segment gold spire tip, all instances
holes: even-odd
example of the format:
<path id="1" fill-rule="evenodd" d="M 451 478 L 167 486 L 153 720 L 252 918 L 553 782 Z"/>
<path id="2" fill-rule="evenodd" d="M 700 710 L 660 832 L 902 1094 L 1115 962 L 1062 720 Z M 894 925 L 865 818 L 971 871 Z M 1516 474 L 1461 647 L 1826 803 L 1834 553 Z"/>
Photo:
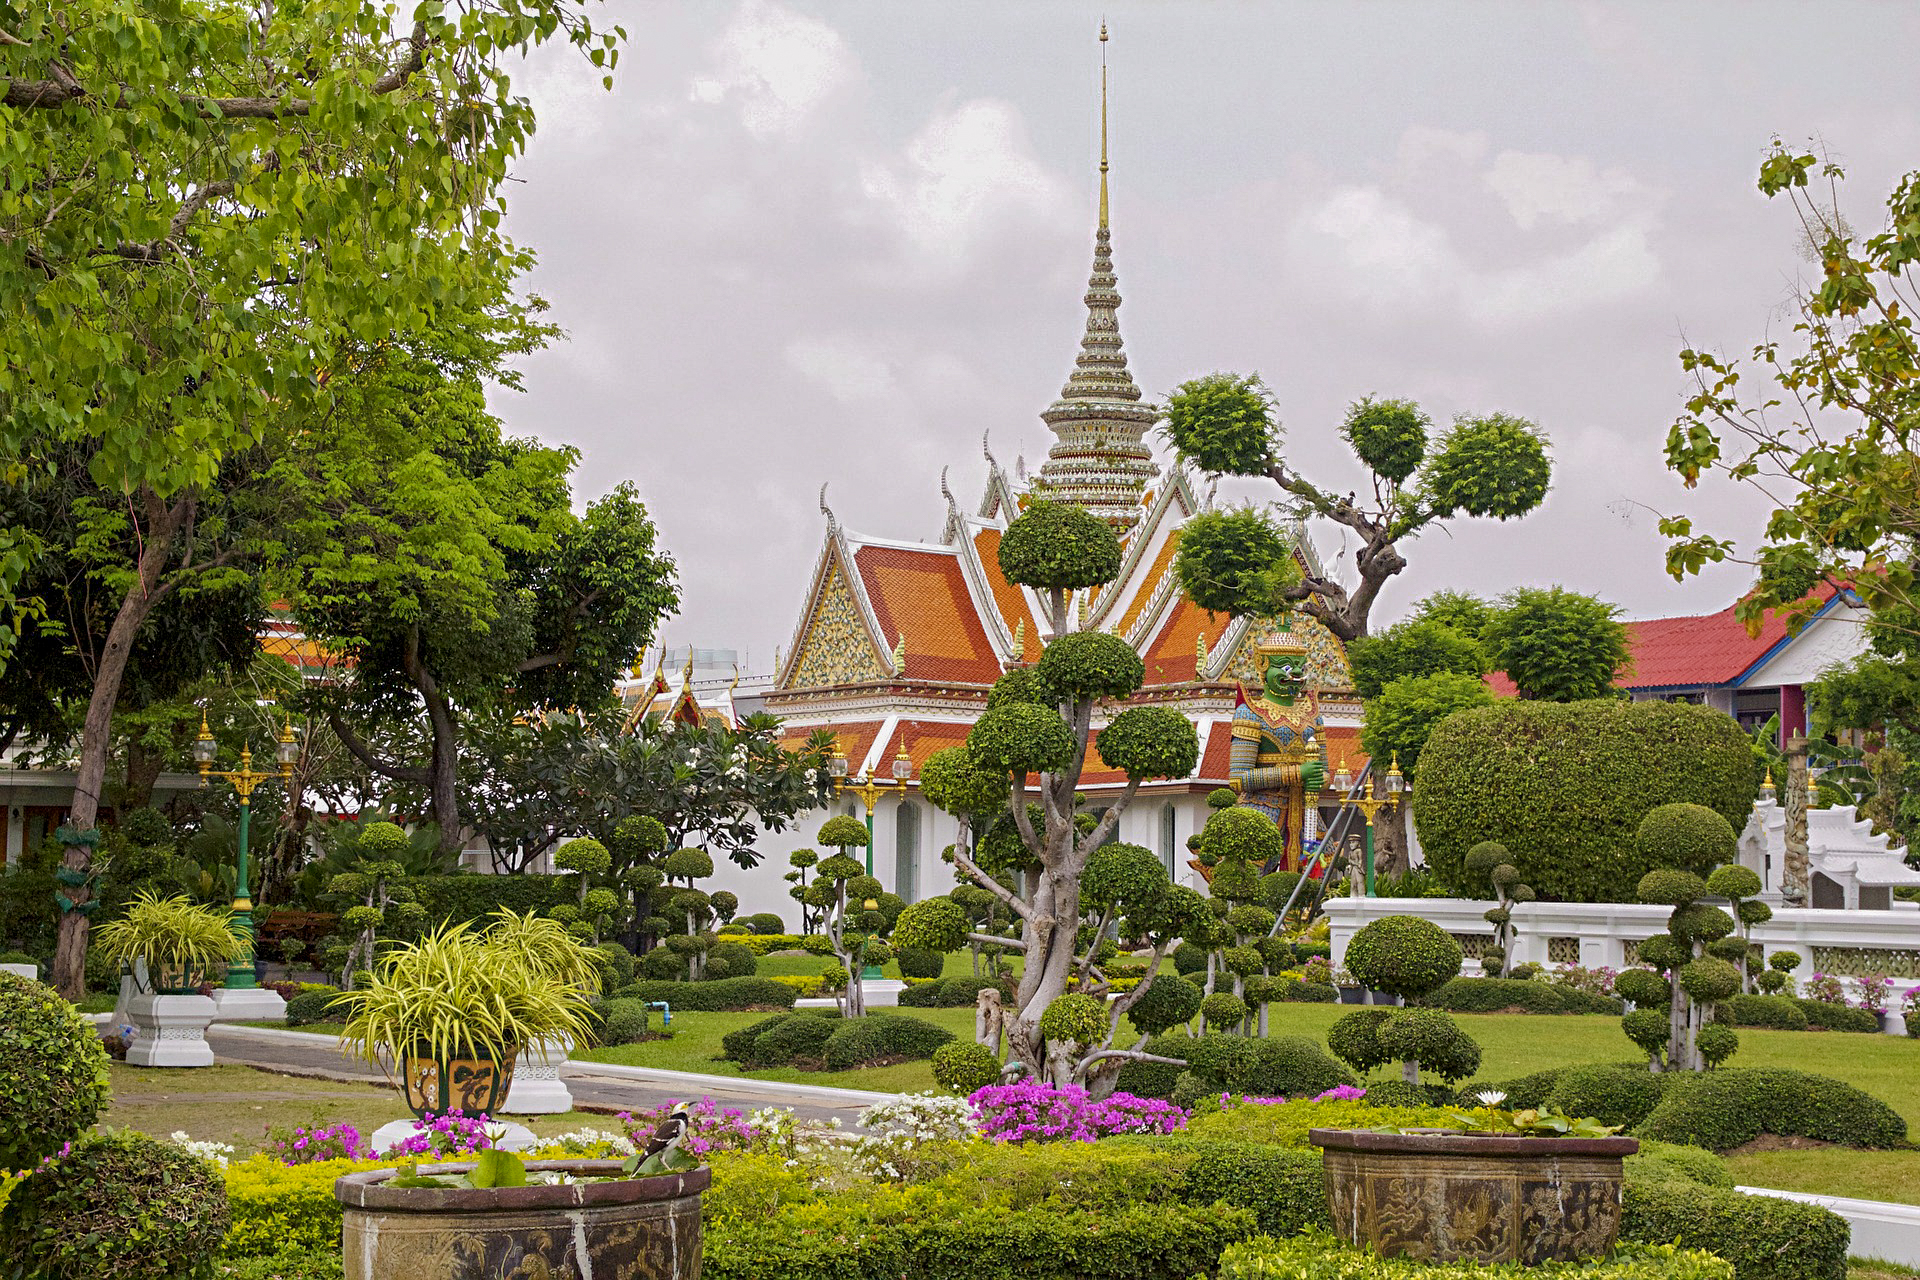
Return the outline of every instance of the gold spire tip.
<path id="1" fill-rule="evenodd" d="M 1109 168 L 1108 149 L 1108 83 L 1105 45 L 1109 38 L 1106 23 L 1102 20 L 1099 37 L 1101 44 L 1101 108 L 1099 223 L 1101 230 L 1109 227 L 1108 172 Z"/>

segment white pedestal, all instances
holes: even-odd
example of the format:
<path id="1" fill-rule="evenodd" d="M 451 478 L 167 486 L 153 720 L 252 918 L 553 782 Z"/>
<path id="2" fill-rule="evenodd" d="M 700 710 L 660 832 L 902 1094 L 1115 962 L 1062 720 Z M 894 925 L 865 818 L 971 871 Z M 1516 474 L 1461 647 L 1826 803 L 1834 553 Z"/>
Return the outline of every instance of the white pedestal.
<path id="1" fill-rule="evenodd" d="M 491 1121 L 489 1126 L 495 1133 L 494 1145 L 505 1150 L 521 1151 L 533 1148 L 537 1140 L 531 1130 L 521 1125 L 503 1121 Z M 389 1147 L 405 1141 L 416 1132 L 414 1118 L 410 1117 L 389 1122 L 375 1131 L 368 1140 L 375 1154 L 383 1152 Z M 463 1160 L 469 1157 L 451 1156 L 446 1160 Z M 423 1163 L 429 1158 L 421 1156 Z"/>
<path id="2" fill-rule="evenodd" d="M 284 1021 L 287 1002 L 276 992 L 267 988 L 234 989 L 216 988 L 211 997 L 216 1009 L 213 1021 L 224 1022 L 247 1021 Z"/>
<path id="3" fill-rule="evenodd" d="M 573 1110 L 573 1098 L 569 1088 L 559 1077 L 559 1067 L 565 1060 L 572 1043 L 568 1037 L 536 1041 L 518 1054 L 509 1092 L 499 1111 L 508 1114 L 557 1114 Z"/>
<path id="4" fill-rule="evenodd" d="M 38 981 L 38 966 L 34 964 L 12 963 L 0 963 L 0 972 L 5 972 L 32 981 Z"/>
<path id="5" fill-rule="evenodd" d="M 204 1034 L 215 1013 L 214 1003 L 210 998 L 197 995 L 139 995 L 129 1001 L 127 1013 L 136 1035 L 129 1047 L 126 1060 L 130 1065 L 154 1067 L 205 1067 L 214 1065 L 214 1054 Z"/>

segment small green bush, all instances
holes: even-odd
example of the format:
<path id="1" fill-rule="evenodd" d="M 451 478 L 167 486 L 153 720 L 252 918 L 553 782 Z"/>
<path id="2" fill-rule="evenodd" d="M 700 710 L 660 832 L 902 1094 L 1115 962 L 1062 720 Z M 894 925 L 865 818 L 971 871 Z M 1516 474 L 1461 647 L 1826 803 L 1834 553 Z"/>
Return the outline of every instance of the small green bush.
<path id="1" fill-rule="evenodd" d="M 1729 1190 L 1735 1185 L 1732 1173 L 1721 1158 L 1699 1147 L 1642 1140 L 1640 1150 L 1624 1159 L 1624 1176 L 1629 1183 L 1678 1182 Z"/>
<path id="2" fill-rule="evenodd" d="M 635 999 L 615 998 L 604 1002 L 599 1038 L 602 1045 L 618 1045 L 639 1042 L 649 1031 L 649 1011 L 644 1003 Z"/>
<path id="3" fill-rule="evenodd" d="M 623 945 L 608 940 L 597 945 L 594 950 L 600 956 L 603 975 L 602 984 L 604 990 L 612 990 L 628 985 L 634 980 L 635 962 L 633 955 Z"/>
<path id="4" fill-rule="evenodd" d="M 1422 997 L 1458 976 L 1464 955 L 1459 943 L 1433 922 L 1414 916 L 1388 916 L 1364 926 L 1350 940 L 1344 958 L 1345 967 L 1366 987 L 1407 998 Z"/>
<path id="5" fill-rule="evenodd" d="M 1561 1075 L 1548 1098 L 1548 1106 L 1569 1116 L 1594 1118 L 1608 1125 L 1631 1127 L 1640 1123 L 1652 1112 L 1662 1098 L 1666 1082 L 1674 1078 L 1669 1074 L 1654 1074 L 1643 1068 L 1631 1068 L 1602 1065 L 1584 1065 L 1569 1069 Z"/>
<path id="6" fill-rule="evenodd" d="M 1148 1098 L 1169 1099 L 1173 1096 L 1182 1068 L 1159 1063 L 1131 1061 L 1123 1063 L 1117 1079 L 1117 1090 Z M 1184 1061 L 1194 1040 L 1182 1030 L 1152 1036 L 1144 1047 L 1148 1052 Z"/>
<path id="7" fill-rule="evenodd" d="M 287 1026 L 294 1027 L 339 1021 L 340 1015 L 329 1012 L 333 1003 L 342 993 L 335 989 L 303 991 L 286 1002 L 285 1022 Z"/>
<path id="8" fill-rule="evenodd" d="M 1140 1032 L 1157 1035 L 1189 1022 L 1200 1009 L 1203 997 L 1202 987 L 1178 974 L 1162 973 L 1154 976 L 1153 981 L 1128 1012 L 1128 1018 Z"/>
<path id="9" fill-rule="evenodd" d="M 931 1065 L 936 1083 L 949 1092 L 965 1096 L 996 1082 L 1000 1077 L 1002 1064 L 990 1049 L 976 1042 L 956 1039 L 938 1047 L 932 1055 Z"/>
<path id="10" fill-rule="evenodd" d="M 928 1058 L 941 1046 L 954 1038 L 951 1032 L 936 1025 L 913 1017 L 870 1013 L 866 1017 L 842 1021 L 825 1043 L 824 1056 L 828 1070 L 843 1070 L 884 1060 L 907 1060 Z"/>
<path id="11" fill-rule="evenodd" d="M 1220 1202 L 1252 1212 L 1260 1233 L 1273 1236 L 1292 1235 L 1308 1228 L 1330 1228 L 1320 1153 L 1238 1142 L 1159 1139 L 1155 1145 L 1164 1150 L 1193 1151 L 1194 1159 L 1186 1168 L 1181 1198 L 1198 1207 Z"/>
<path id="12" fill-rule="evenodd" d="M 1567 1012 L 1571 1014 L 1596 1014 L 1618 1016 L 1623 1012 L 1624 1006 L 1622 999 L 1560 985 L 1555 988 Z"/>
<path id="13" fill-rule="evenodd" d="M 930 1008 L 967 1007 L 975 1005 L 981 991 L 999 987 L 1005 996 L 1005 984 L 992 979 L 961 975 L 939 981 L 912 985 L 901 992 L 898 1001 L 902 1006 Z"/>
<path id="14" fill-rule="evenodd" d="M 1421 999 L 1420 1003 L 1453 1012 L 1489 1013 L 1512 1010 L 1537 1014 L 1558 1014 L 1566 1011 L 1564 992 L 1551 984 L 1529 980 L 1456 977 Z"/>
<path id="15" fill-rule="evenodd" d="M 1472 1262 L 1434 1263 L 1403 1257 L 1386 1258 L 1363 1252 L 1324 1234 L 1310 1234 L 1281 1238 L 1262 1238 L 1228 1247 L 1219 1261 L 1218 1280 L 1484 1280 L 1508 1276 L 1540 1280 L 1733 1280 L 1737 1273 L 1727 1262 L 1703 1250 L 1682 1248 L 1669 1244 L 1624 1247 L 1606 1261 L 1550 1262 L 1527 1268 L 1486 1266 Z"/>
<path id="16" fill-rule="evenodd" d="M 1043 1012 L 1039 1021 L 1040 1034 L 1051 1043 L 1076 1042 L 1083 1046 L 1097 1045 L 1106 1037 L 1109 1019 L 1104 999 L 1083 993 L 1067 993 L 1055 998 Z"/>
<path id="17" fill-rule="evenodd" d="M 1887 1104 L 1858 1089 L 1834 1079 L 1782 1068 L 1735 1068 L 1698 1074 L 1675 1084 L 1635 1131 L 1637 1136 L 1673 1143 L 1689 1143 L 1717 1151 L 1730 1150 L 1765 1134 L 1809 1138 L 1853 1147 L 1886 1148 L 1904 1145 L 1908 1133 L 1904 1119 Z"/>
<path id="18" fill-rule="evenodd" d="M 22 1265 L 25 1274 L 65 1280 L 165 1280 L 210 1274 L 213 1254 L 228 1233 L 230 1223 L 226 1190 L 218 1167 L 180 1148 L 136 1133 L 92 1134 L 75 1142 L 70 1153 L 23 1179 L 0 1207 L 0 1237 L 8 1246 L 8 1261 Z"/>
<path id="19" fill-rule="evenodd" d="M 0 1169 L 28 1168 L 92 1126 L 109 1096 L 107 1057 L 94 1027 L 51 987 L 10 974 L 0 973 L 0 1128 Z"/>
<path id="20" fill-rule="evenodd" d="M 1278 1036 L 1269 1039 L 1253 1039 L 1247 1049 L 1230 1060 L 1225 1073 L 1225 1085 L 1235 1093 L 1264 1097 L 1310 1098 L 1338 1086 L 1356 1084 L 1354 1076 L 1311 1038 L 1304 1036 Z"/>
<path id="21" fill-rule="evenodd" d="M 1208 952 L 1206 948 L 1190 942 L 1181 942 L 1170 955 L 1176 972 L 1184 976 L 1204 972 L 1206 965 Z"/>
<path id="22" fill-rule="evenodd" d="M 709 980 L 733 979 L 751 977 L 756 973 L 758 961 L 752 950 L 744 944 L 737 942 L 721 942 L 710 949 L 706 963 Z"/>
<path id="23" fill-rule="evenodd" d="M 941 977 L 946 956 L 941 952 L 924 948 L 902 947 L 897 952 L 897 960 L 901 976 L 908 978 L 931 979 Z"/>
<path id="24" fill-rule="evenodd" d="M 1879 1020 L 1873 1013 L 1841 1004 L 1802 998 L 1791 998 L 1804 1015 L 1810 1027 L 1847 1032 L 1877 1034 L 1880 1030 Z"/>
<path id="25" fill-rule="evenodd" d="M 674 1012 L 686 1011 L 707 1012 L 749 1010 L 757 1008 L 791 1008 L 798 995 L 796 988 L 762 977 L 731 977 L 704 982 L 648 981 L 638 982 L 611 993 L 614 997 L 652 1002 L 666 1001 Z"/>
<path id="26" fill-rule="evenodd" d="M 824 1060 L 827 1042 L 842 1023 L 837 1019 L 810 1013 L 802 1013 L 780 1019 L 753 1039 L 749 1053 L 741 1060 L 746 1064 L 759 1067 L 784 1066 L 799 1060 Z"/>
<path id="27" fill-rule="evenodd" d="M 1668 1180 L 1650 1183 L 1629 1182 L 1625 1188 L 1621 1240 L 1675 1243 L 1685 1248 L 1705 1250 L 1731 1263 L 1735 1280 L 1846 1280 L 1850 1229 L 1845 1219 L 1819 1206 Z"/>

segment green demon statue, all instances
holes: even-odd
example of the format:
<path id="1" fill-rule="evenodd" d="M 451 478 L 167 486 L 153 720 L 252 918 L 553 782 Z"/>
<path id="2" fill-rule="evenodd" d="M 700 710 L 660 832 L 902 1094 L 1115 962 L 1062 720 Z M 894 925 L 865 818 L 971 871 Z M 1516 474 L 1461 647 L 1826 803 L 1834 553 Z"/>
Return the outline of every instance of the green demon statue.
<path id="1" fill-rule="evenodd" d="M 1264 683 L 1257 696 L 1250 696 L 1245 684 L 1239 686 L 1238 705 L 1233 718 L 1229 778 L 1242 803 L 1263 812 L 1277 823 L 1285 839 L 1286 870 L 1300 869 L 1309 797 L 1319 793 L 1327 777 L 1324 734 L 1316 695 L 1303 688 L 1307 667 L 1307 648 L 1291 629 L 1283 630 L 1275 642 L 1256 647 L 1264 668 Z"/>

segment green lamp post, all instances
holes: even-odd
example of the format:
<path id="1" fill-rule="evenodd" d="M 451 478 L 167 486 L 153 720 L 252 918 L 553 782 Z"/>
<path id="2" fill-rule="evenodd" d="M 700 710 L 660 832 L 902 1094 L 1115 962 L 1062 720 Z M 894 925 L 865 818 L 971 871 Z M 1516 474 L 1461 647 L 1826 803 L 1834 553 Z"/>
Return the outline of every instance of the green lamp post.
<path id="1" fill-rule="evenodd" d="M 1375 852 L 1373 822 L 1377 813 L 1382 808 L 1392 809 L 1400 800 L 1405 790 L 1405 779 L 1397 765 L 1397 753 L 1393 754 L 1384 783 L 1384 795 L 1375 797 L 1373 777 L 1368 776 L 1361 796 L 1350 795 L 1354 784 L 1353 777 L 1343 757 L 1331 784 L 1337 794 L 1337 803 L 1343 806 L 1350 805 L 1361 812 L 1364 824 L 1364 886 L 1366 896 L 1375 896 Z"/>
<path id="2" fill-rule="evenodd" d="M 223 987 L 228 990 L 250 990 L 256 988 L 253 953 L 252 903 L 250 898 L 249 853 L 250 796 L 261 783 L 275 778 L 290 779 L 301 748 L 287 717 L 275 748 L 277 768 L 271 772 L 254 770 L 250 746 L 242 745 L 239 768 L 233 772 L 213 769 L 218 749 L 203 711 L 202 725 L 193 752 L 203 787 L 214 777 L 232 783 L 239 801 L 236 878 L 232 912 L 232 930 L 246 945 L 246 953 L 231 963 Z"/>
<path id="3" fill-rule="evenodd" d="M 874 875 L 874 815 L 879 798 L 898 788 L 904 798 L 907 785 L 912 776 L 913 766 L 902 732 L 900 747 L 891 764 L 891 780 L 870 777 L 864 769 L 857 782 L 848 780 L 849 763 L 836 738 L 834 753 L 829 762 L 829 770 L 836 792 L 853 794 L 864 802 L 867 837 L 865 859 L 866 874 L 870 877 Z M 881 967 L 869 965 L 863 971 L 863 980 L 883 977 Z M 877 910 L 877 902 L 868 899 L 865 910 Z"/>

